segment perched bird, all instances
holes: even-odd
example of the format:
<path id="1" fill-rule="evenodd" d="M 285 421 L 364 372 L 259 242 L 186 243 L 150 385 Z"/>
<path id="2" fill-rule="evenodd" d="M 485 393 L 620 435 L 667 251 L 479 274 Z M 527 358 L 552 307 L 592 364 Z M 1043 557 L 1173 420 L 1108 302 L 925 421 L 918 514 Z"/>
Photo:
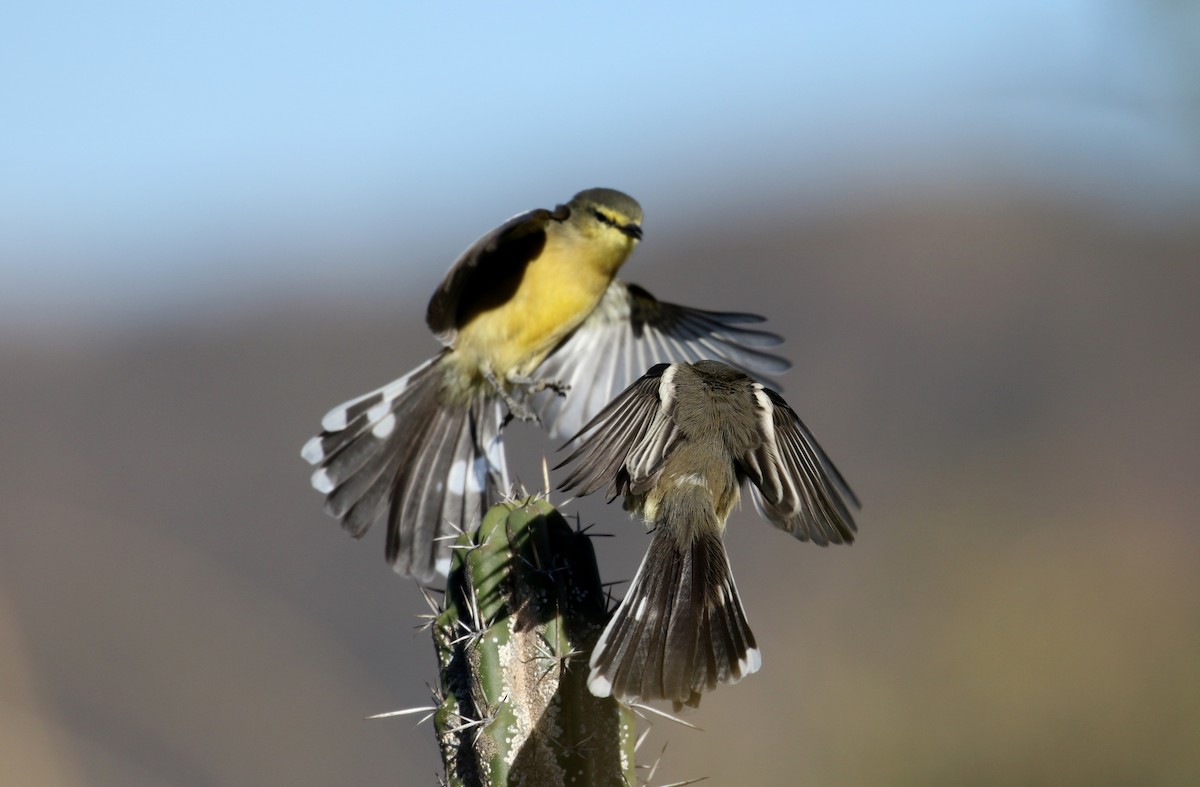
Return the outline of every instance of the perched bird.
<path id="1" fill-rule="evenodd" d="M 426 582 L 449 568 L 449 534 L 475 527 L 484 511 L 510 487 L 500 430 L 510 417 L 547 422 L 553 434 L 571 434 L 652 362 L 717 358 L 754 373 L 774 374 L 788 369 L 787 361 L 764 350 L 782 341 L 773 334 L 742 327 L 763 318 L 746 314 L 707 312 L 658 301 L 643 289 L 613 278 L 642 236 L 642 210 L 636 201 L 617 190 L 598 188 L 580 192 L 565 205 L 522 213 L 480 238 L 457 259 L 429 303 L 425 320 L 445 349 L 397 381 L 333 408 L 321 421 L 323 431 L 303 446 L 302 457 L 315 467 L 311 485 L 326 496 L 326 511 L 354 536 L 360 538 L 377 518 L 387 519 L 386 557 L 397 572 Z"/>
<path id="2" fill-rule="evenodd" d="M 607 485 L 608 501 L 624 494 L 624 508 L 640 514 L 653 531 L 652 542 L 625 596 L 593 649 L 588 687 L 598 696 L 614 695 L 623 702 L 663 699 L 696 707 L 702 693 L 758 670 L 761 658 L 737 592 L 722 538 L 727 518 L 738 501 L 742 480 L 750 480 L 756 509 L 774 525 L 801 540 L 823 544 L 852 542 L 856 528 L 849 506 L 859 507 L 858 500 L 810 432 L 779 394 L 737 370 L 719 362 L 657 364 L 613 400 L 571 442 L 579 445 L 558 467 L 577 462 L 559 488 L 587 495 Z"/>

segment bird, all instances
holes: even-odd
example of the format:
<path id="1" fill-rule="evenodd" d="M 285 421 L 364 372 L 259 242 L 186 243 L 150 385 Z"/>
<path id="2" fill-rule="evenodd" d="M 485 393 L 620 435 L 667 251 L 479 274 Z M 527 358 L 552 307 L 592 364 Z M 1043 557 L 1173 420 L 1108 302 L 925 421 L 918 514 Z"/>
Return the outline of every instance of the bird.
<path id="1" fill-rule="evenodd" d="M 588 495 L 606 486 L 608 502 L 623 494 L 625 509 L 641 517 L 652 530 L 651 543 L 629 588 L 590 652 L 588 687 L 598 697 L 614 696 L 626 703 L 669 699 L 675 708 L 698 707 L 702 694 L 759 670 L 761 657 L 738 593 L 723 540 L 726 521 L 739 498 L 743 481 L 749 480 L 755 507 L 770 523 L 800 540 L 822 545 L 852 543 L 857 529 L 851 510 L 861 505 L 852 490 L 803 422 L 778 392 L 725 363 L 706 360 L 695 363 L 659 363 L 621 393 L 560 449 L 575 448 L 555 469 L 575 463 L 558 489 Z"/>
<path id="2" fill-rule="evenodd" d="M 778 335 L 745 326 L 764 319 L 756 315 L 695 309 L 659 300 L 640 287 L 615 277 L 643 236 L 641 206 L 631 196 L 607 187 L 581 191 L 565 204 L 521 213 L 479 238 L 457 258 L 427 304 L 426 325 L 443 346 L 439 352 L 397 380 L 334 407 L 321 419 L 321 432 L 304 444 L 300 455 L 312 466 L 311 485 L 325 497 L 325 510 L 358 539 L 379 519 L 387 522 L 385 557 L 397 573 L 426 583 L 448 572 L 453 534 L 475 528 L 486 510 L 511 489 L 501 430 L 513 418 L 543 424 L 553 437 L 572 433 L 652 362 L 718 358 L 757 374 L 777 374 L 789 368 L 788 360 L 767 351 L 782 341 Z"/>

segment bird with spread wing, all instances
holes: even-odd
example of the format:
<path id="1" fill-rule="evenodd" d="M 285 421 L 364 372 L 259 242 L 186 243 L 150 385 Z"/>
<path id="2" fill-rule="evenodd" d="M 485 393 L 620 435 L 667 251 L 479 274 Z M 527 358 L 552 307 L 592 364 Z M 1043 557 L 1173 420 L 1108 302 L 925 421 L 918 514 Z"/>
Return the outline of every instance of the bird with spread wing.
<path id="1" fill-rule="evenodd" d="M 642 209 L 634 199 L 610 188 L 581 191 L 565 205 L 522 213 L 480 238 L 457 259 L 429 302 L 425 321 L 444 349 L 403 377 L 331 409 L 321 421 L 322 431 L 303 446 L 302 457 L 316 467 L 310 483 L 326 497 L 325 510 L 357 538 L 379 519 L 386 521 L 386 557 L 398 573 L 427 581 L 449 569 L 449 539 L 455 531 L 475 528 L 485 510 L 508 491 L 509 483 L 501 432 L 509 418 L 543 422 L 556 435 L 571 434 L 652 363 L 714 358 L 760 376 L 785 372 L 789 362 L 767 350 L 781 342 L 776 335 L 745 326 L 763 319 L 749 314 L 704 311 L 657 300 L 643 289 L 615 276 L 642 237 Z"/>
<path id="2" fill-rule="evenodd" d="M 743 481 L 749 481 L 755 506 L 770 523 L 801 540 L 823 545 L 853 542 L 856 527 L 850 508 L 859 506 L 856 497 L 809 430 L 779 394 L 736 369 L 716 361 L 656 365 L 612 401 L 567 444 L 577 446 L 559 466 L 576 463 L 558 488 L 586 495 L 604 488 L 609 501 L 622 494 L 625 508 L 640 515 L 653 532 L 650 546 L 629 588 L 591 653 L 589 687 L 598 696 L 613 695 L 625 702 L 665 699 L 678 705 L 698 706 L 702 693 L 757 671 L 762 661 L 732 576 L 723 538 L 727 518 L 738 501 Z"/>

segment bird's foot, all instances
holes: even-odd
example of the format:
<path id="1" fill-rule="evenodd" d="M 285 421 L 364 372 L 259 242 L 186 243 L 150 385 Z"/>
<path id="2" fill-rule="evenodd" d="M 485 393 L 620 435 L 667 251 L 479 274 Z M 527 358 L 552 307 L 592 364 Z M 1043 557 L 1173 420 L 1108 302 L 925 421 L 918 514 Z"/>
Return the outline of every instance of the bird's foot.
<path id="1" fill-rule="evenodd" d="M 535 394 L 545 390 L 553 391 L 557 395 L 564 398 L 570 390 L 570 384 L 557 380 L 543 379 L 515 376 L 511 376 L 507 379 L 511 384 L 526 387 L 531 394 Z"/>
<path id="2" fill-rule="evenodd" d="M 513 397 L 507 386 L 502 385 L 490 368 L 485 368 L 483 372 L 485 377 L 495 392 L 504 402 L 507 408 L 507 412 L 501 423 L 501 429 L 505 428 L 514 419 L 529 423 L 541 425 L 541 420 L 537 414 L 524 404 Z M 510 383 L 520 384 L 520 381 L 509 380 Z"/>

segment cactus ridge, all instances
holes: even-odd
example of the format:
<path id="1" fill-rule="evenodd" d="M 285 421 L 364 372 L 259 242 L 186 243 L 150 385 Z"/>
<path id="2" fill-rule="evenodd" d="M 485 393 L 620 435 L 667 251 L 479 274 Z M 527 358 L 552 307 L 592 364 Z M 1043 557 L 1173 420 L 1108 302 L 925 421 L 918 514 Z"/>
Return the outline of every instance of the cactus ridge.
<path id="1" fill-rule="evenodd" d="M 440 673 L 440 704 L 434 718 L 449 785 L 634 785 L 635 724 L 632 712 L 611 698 L 597 698 L 587 690 L 587 658 L 606 621 L 608 606 L 589 536 L 571 527 L 543 496 L 531 496 L 499 503 L 486 514 L 479 528 L 457 539 L 442 610 L 432 625 Z"/>

